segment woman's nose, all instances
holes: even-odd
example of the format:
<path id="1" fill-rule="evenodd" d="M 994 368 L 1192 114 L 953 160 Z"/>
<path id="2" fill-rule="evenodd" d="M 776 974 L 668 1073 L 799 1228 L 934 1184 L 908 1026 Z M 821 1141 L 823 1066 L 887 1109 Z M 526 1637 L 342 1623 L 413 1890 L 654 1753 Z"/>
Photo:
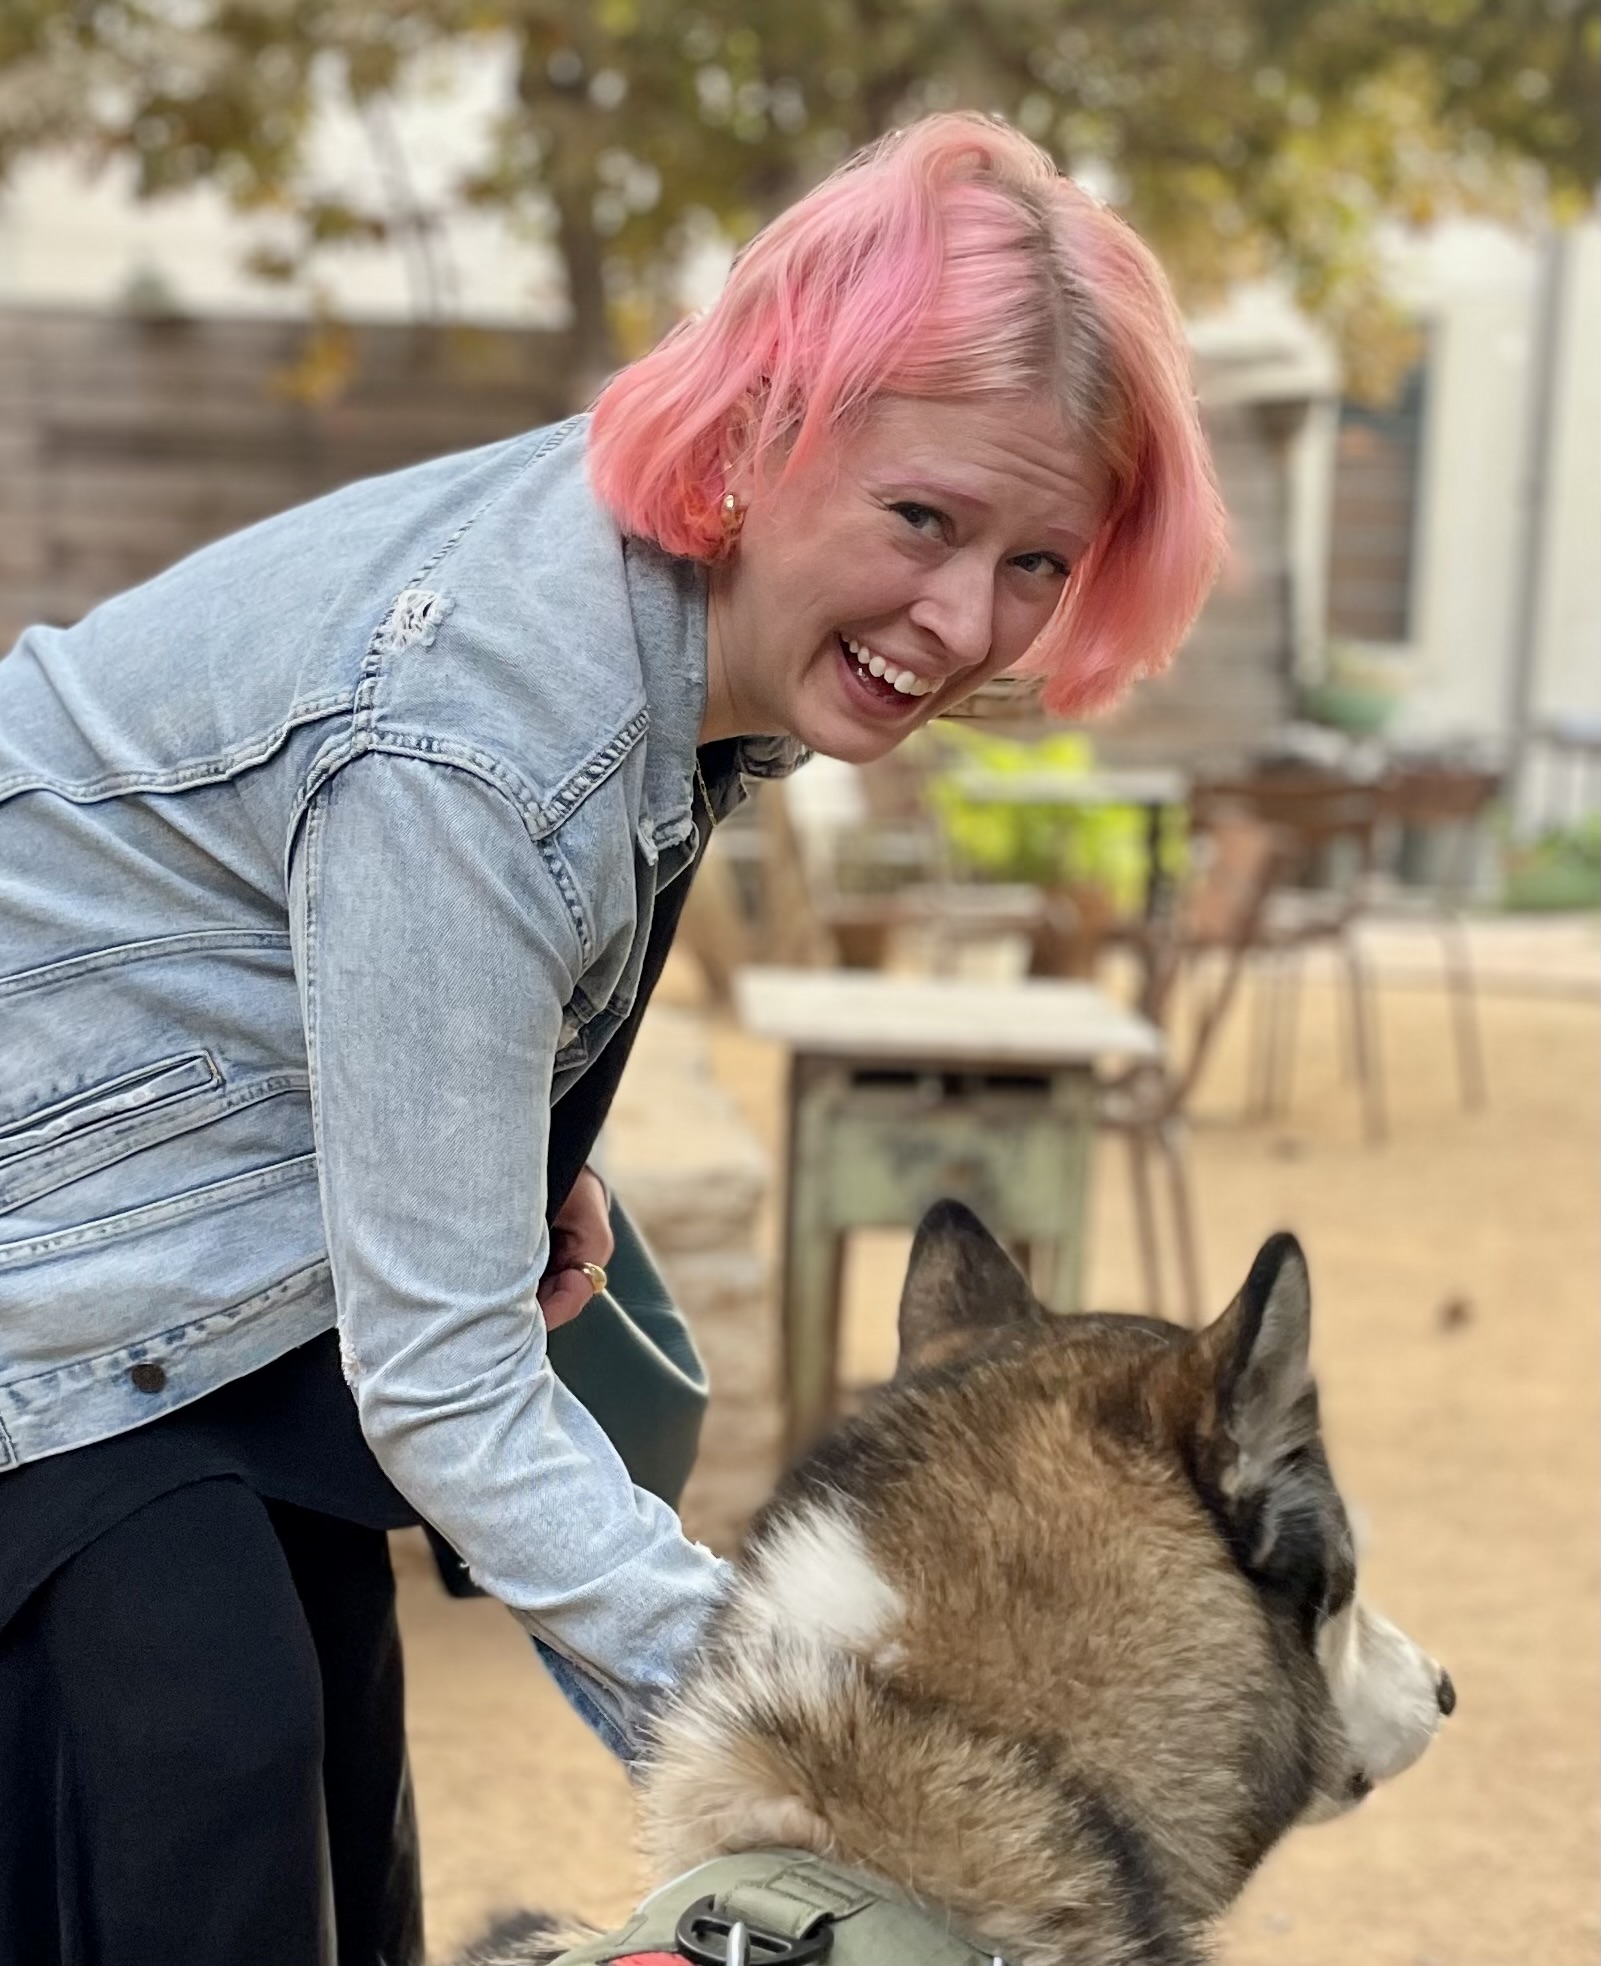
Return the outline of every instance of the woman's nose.
<path id="1" fill-rule="evenodd" d="M 994 581 L 992 569 L 957 554 L 934 575 L 910 611 L 912 622 L 920 629 L 937 637 L 945 650 L 965 667 L 983 663 L 991 652 L 994 629 Z"/>

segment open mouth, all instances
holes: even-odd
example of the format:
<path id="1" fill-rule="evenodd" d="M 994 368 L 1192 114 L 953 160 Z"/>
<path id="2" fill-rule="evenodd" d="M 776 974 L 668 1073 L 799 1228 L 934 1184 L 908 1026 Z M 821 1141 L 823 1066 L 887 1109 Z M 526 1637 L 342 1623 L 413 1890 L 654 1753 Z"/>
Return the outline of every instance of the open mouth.
<path id="1" fill-rule="evenodd" d="M 936 685 L 878 657 L 860 643 L 854 644 L 842 634 L 836 634 L 836 641 L 851 687 L 880 714 L 909 715 L 936 690 Z"/>

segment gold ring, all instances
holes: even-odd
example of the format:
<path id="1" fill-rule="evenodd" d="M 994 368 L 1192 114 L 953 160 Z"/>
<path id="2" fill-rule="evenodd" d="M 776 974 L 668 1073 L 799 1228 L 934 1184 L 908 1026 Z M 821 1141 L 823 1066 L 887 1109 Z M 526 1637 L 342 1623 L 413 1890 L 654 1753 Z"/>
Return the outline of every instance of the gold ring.
<path id="1" fill-rule="evenodd" d="M 605 1268 L 597 1263 L 584 1262 L 577 1265 L 590 1283 L 593 1293 L 597 1294 L 606 1289 L 608 1280 Z"/>

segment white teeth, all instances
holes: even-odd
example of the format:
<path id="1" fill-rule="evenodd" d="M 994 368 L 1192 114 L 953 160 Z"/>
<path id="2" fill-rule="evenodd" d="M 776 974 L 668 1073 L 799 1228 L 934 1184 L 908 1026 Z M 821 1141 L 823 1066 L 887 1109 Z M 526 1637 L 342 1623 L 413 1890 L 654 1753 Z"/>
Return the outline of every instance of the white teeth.
<path id="1" fill-rule="evenodd" d="M 886 663 L 882 672 L 883 678 L 899 693 L 920 697 L 929 693 L 935 685 L 916 676 L 914 672 Z"/>
<path id="2" fill-rule="evenodd" d="M 935 686 L 933 682 L 918 678 L 912 671 L 899 668 L 873 652 L 866 645 L 848 637 L 842 637 L 846 648 L 862 667 L 875 677 L 885 680 L 899 693 L 919 697 L 928 694 Z"/>

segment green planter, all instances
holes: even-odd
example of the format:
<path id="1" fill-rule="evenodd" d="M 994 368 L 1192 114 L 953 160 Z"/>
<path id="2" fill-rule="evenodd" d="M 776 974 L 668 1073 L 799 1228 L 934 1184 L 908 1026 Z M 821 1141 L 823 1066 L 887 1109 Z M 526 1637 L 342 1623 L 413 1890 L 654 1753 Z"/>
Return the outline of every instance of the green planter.
<path id="1" fill-rule="evenodd" d="M 1396 692 L 1350 683 L 1328 682 L 1305 690 L 1302 699 L 1302 712 L 1314 722 L 1340 730 L 1352 736 L 1378 736 L 1387 727 L 1394 715 L 1399 701 Z"/>
<path id="2" fill-rule="evenodd" d="M 1507 846 L 1503 861 L 1503 907 L 1512 912 L 1574 912 L 1601 908 L 1601 822 L 1584 826 L 1552 830 L 1525 844 Z"/>

